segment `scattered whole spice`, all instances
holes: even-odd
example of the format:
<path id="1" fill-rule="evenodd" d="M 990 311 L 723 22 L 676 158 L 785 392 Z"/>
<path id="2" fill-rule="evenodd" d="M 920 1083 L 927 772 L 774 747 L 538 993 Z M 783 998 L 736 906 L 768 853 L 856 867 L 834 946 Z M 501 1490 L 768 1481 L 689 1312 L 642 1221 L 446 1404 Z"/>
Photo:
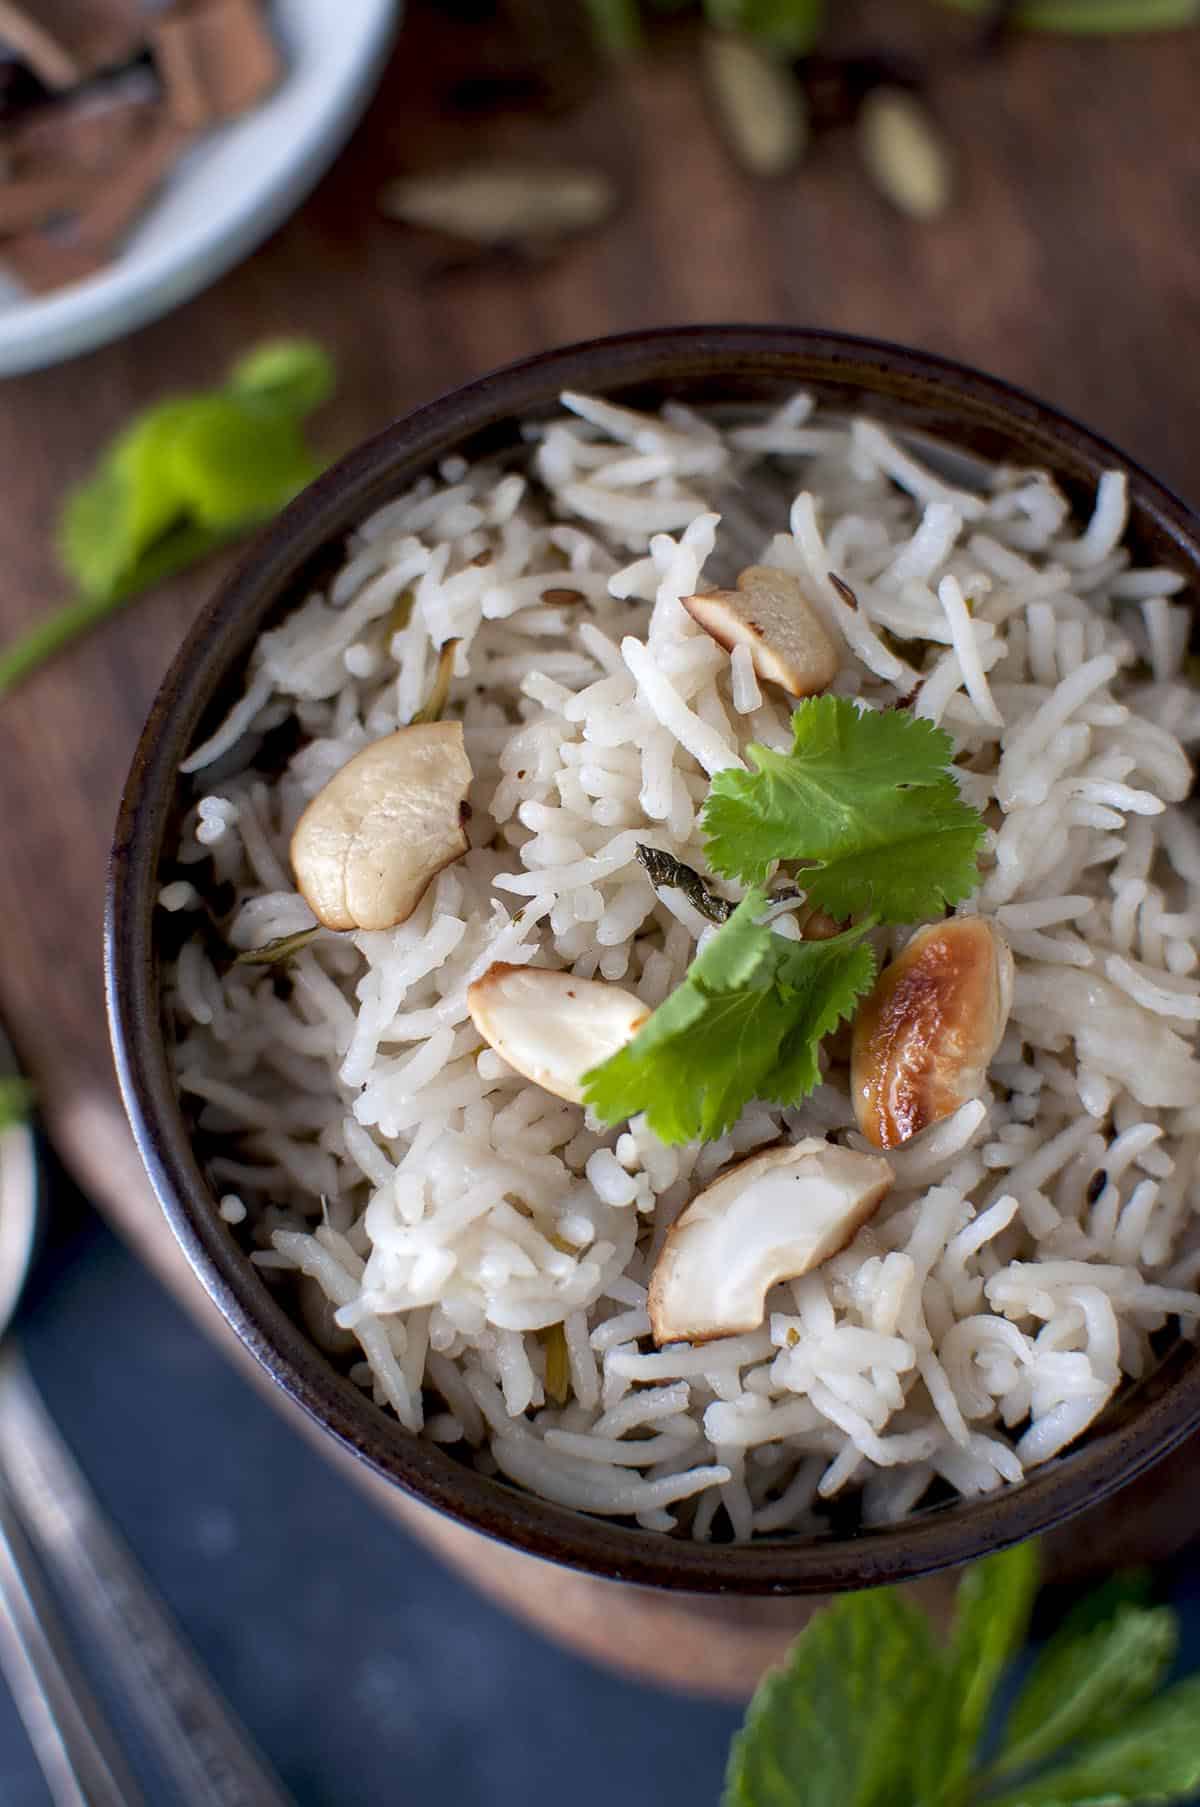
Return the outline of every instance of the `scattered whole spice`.
<path id="1" fill-rule="evenodd" d="M 708 32 L 703 40 L 703 59 L 707 83 L 720 127 L 736 159 L 752 175 L 769 178 L 786 174 L 800 162 L 807 144 L 808 131 L 805 93 L 788 66 L 746 38 L 723 32 Z"/>
<path id="2" fill-rule="evenodd" d="M 555 1404 L 561 1406 L 566 1404 L 571 1390 L 569 1356 L 562 1322 L 558 1322 L 545 1327 L 539 1333 L 545 1354 L 544 1390 L 548 1399 Z"/>
<path id="3" fill-rule="evenodd" d="M 438 722 L 443 714 L 453 678 L 456 653 L 461 643 L 460 639 L 452 638 L 441 646 L 429 695 L 424 705 L 411 718 L 410 726 Z"/>
<path id="4" fill-rule="evenodd" d="M 881 87 L 869 94 L 863 104 L 858 123 L 858 140 L 864 167 L 878 191 L 899 212 L 918 221 L 931 221 L 941 216 L 950 204 L 953 191 L 953 167 L 949 148 L 927 108 L 914 94 L 896 87 Z"/>
<path id="5" fill-rule="evenodd" d="M 438 232 L 493 250 L 552 248 L 567 237 L 595 228 L 610 216 L 616 204 L 616 190 L 607 176 L 598 169 L 555 164 L 493 161 L 429 171 L 389 183 L 379 197 L 383 213 L 408 225 Z"/>
<path id="6" fill-rule="evenodd" d="M 239 952 L 235 958 L 234 964 L 242 965 L 257 964 L 271 965 L 285 961 L 308 945 L 322 931 L 319 924 L 307 929 L 275 938 L 259 946 Z"/>
<path id="7" fill-rule="evenodd" d="M 832 570 L 827 573 L 830 582 L 850 609 L 857 611 L 858 607 L 857 595 L 848 583 Z"/>

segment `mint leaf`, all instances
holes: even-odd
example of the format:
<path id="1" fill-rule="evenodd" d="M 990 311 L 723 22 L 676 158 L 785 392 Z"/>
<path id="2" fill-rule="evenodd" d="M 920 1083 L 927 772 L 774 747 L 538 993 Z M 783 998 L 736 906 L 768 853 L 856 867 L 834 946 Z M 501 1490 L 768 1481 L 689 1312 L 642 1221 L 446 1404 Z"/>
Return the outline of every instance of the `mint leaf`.
<path id="1" fill-rule="evenodd" d="M 921 1744 L 929 1706 L 943 1684 L 943 1666 L 924 1614 L 893 1591 L 880 1590 L 843 1597 L 814 1617 L 794 1643 L 784 1668 L 769 1673 L 758 1687 L 730 1753 L 722 1807 L 913 1807 L 913 1759 Z"/>
<path id="2" fill-rule="evenodd" d="M 1191 1794 L 1200 1784 L 1200 1676 L 1183 1681 L 1137 1711 L 1120 1728 L 1091 1743 L 1057 1767 L 1010 1791 L 988 1797 L 988 1807 L 1124 1807 L 1124 1803 L 1173 1803 Z"/>
<path id="3" fill-rule="evenodd" d="M 673 1143 L 720 1137 L 754 1096 L 787 1105 L 799 1102 L 818 1081 L 817 1049 L 821 1038 L 848 1017 L 874 978 L 875 958 L 860 926 L 827 941 L 797 942 L 785 939 L 760 920 L 770 901 L 761 890 L 752 890 L 693 962 L 685 979 L 624 1049 L 584 1076 L 584 1099 L 605 1122 L 617 1122 L 642 1111 L 659 1139 Z"/>
<path id="4" fill-rule="evenodd" d="M 799 876 L 810 900 L 840 919 L 869 911 L 885 921 L 912 922 L 937 915 L 972 892 L 978 881 L 976 857 L 984 826 L 977 812 L 962 800 L 950 769 L 954 745 L 943 731 L 904 710 L 862 711 L 849 699 L 827 696 L 804 702 L 793 714 L 793 748 L 784 754 L 753 743 L 747 750 L 756 771 L 726 770 L 715 775 L 703 813 L 709 859 L 717 872 L 761 884 L 777 859 L 810 861 Z"/>
<path id="5" fill-rule="evenodd" d="M 940 1732 L 925 1741 L 920 1765 L 925 1795 L 931 1800 L 957 1800 L 971 1771 L 989 1710 L 1005 1667 L 1025 1642 L 1038 1583 L 1037 1545 L 1030 1541 L 973 1564 L 964 1573 L 958 1589 L 955 1620 L 948 1657 L 947 1682 L 939 1708 Z"/>
<path id="6" fill-rule="evenodd" d="M 1177 1615 L 1168 1607 L 1145 1609 L 1126 1604 L 1110 1620 L 1081 1635 L 1063 1628 L 1052 1638 L 1036 1662 L 1014 1706 L 995 1769 L 1006 1774 L 1032 1767 L 1086 1735 L 1090 1738 L 1119 1726 L 1133 1708 L 1150 1698 L 1171 1664 L 1177 1643 Z"/>

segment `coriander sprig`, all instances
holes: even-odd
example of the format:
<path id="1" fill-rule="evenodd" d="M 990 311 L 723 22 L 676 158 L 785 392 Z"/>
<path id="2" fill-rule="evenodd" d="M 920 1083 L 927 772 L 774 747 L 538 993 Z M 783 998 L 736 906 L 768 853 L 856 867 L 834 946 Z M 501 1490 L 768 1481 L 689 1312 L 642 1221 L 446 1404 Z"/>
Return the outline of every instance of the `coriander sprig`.
<path id="1" fill-rule="evenodd" d="M 59 558 L 78 591 L 74 598 L 38 620 L 0 653 L 0 695 L 121 606 L 267 521 L 319 472 L 320 464 L 308 448 L 301 427 L 302 419 L 333 392 L 333 367 L 326 353 L 310 339 L 269 340 L 237 362 L 221 388 L 167 399 L 140 414 L 107 447 L 91 476 L 66 497 L 58 532 Z"/>
<path id="2" fill-rule="evenodd" d="M 654 1013 L 630 1043 L 584 1078 L 586 1100 L 604 1121 L 616 1122 L 643 1110 L 654 1133 L 666 1143 L 716 1139 L 727 1130 L 754 1096 L 791 1106 L 808 1094 L 820 1078 L 816 1052 L 822 1039 L 848 1017 L 875 977 L 874 953 L 864 938 L 869 922 L 828 940 L 795 942 L 777 933 L 763 918 L 770 901 L 764 890 L 753 888 L 693 962 L 684 981 Z"/>
<path id="3" fill-rule="evenodd" d="M 801 880 L 811 902 L 841 919 L 870 910 L 886 921 L 912 922 L 931 917 L 972 893 L 978 881 L 976 856 L 984 826 L 977 812 L 962 800 L 950 769 L 954 745 L 942 729 L 903 710 L 861 710 L 847 698 L 824 696 L 804 702 L 793 715 L 793 747 L 784 754 L 754 743 L 747 750 L 754 772 L 727 769 L 715 776 L 702 814 L 708 854 L 714 870 L 747 883 L 761 883 L 778 859 L 806 861 Z"/>
<path id="4" fill-rule="evenodd" d="M 752 744 L 753 773 L 729 769 L 714 777 L 703 814 L 707 854 L 715 870 L 751 885 L 747 895 L 693 961 L 684 980 L 622 1050 L 584 1077 L 585 1100 L 609 1124 L 643 1111 L 654 1134 L 667 1143 L 720 1137 L 753 1098 L 793 1107 L 819 1082 L 819 1047 L 825 1036 L 851 1017 L 875 978 L 875 956 L 865 934 L 877 922 L 918 922 L 969 896 L 978 881 L 977 852 L 985 828 L 980 816 L 961 799 L 951 768 L 954 744 L 942 730 L 904 710 L 864 711 L 849 699 L 826 696 L 803 702 L 793 715 L 793 746 L 784 754 Z M 772 901 L 762 884 L 778 860 L 796 861 L 794 894 L 851 926 L 827 939 L 785 939 L 768 919 Z M 705 888 L 698 874 L 654 850 L 638 850 L 653 882 Z"/>

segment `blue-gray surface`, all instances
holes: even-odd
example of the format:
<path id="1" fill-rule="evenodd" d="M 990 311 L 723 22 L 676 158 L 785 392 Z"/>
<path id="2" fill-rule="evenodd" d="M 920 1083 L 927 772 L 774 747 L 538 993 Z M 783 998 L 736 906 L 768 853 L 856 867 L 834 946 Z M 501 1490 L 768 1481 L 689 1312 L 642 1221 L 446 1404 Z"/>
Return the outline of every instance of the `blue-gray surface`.
<path id="1" fill-rule="evenodd" d="M 301 1807 L 477 1807 L 567 1799 L 572 1807 L 714 1807 L 735 1712 L 626 1683 L 563 1653 L 483 1601 L 374 1510 L 239 1378 L 153 1280 L 108 1235 L 85 1223 L 49 1256 L 22 1323 L 23 1339 L 36 1379 L 97 1492 Z M 14 1712 L 0 1688 L 0 1805 L 45 1807 L 48 1799 Z M 1189 1663 L 1200 1666 L 1200 1564 L 1190 1563 L 1171 1580 L 1189 1610 Z M 153 1797 L 149 1807 L 184 1807 Z"/>
<path id="2" fill-rule="evenodd" d="M 64 1249 L 51 1250 L 21 1326 L 27 1357 L 45 1398 L 98 1494 L 301 1807 L 476 1807 L 567 1799 L 572 1806 L 703 1807 L 717 1798 L 725 1748 L 739 1715 L 729 1709 L 649 1691 L 568 1656 L 478 1597 L 368 1503 L 247 1386 L 151 1277 L 107 1233 L 84 1226 Z M 48 1796 L 0 1683 L 0 1807 L 46 1807 Z M 149 1807 L 187 1807 L 153 1798 Z"/>

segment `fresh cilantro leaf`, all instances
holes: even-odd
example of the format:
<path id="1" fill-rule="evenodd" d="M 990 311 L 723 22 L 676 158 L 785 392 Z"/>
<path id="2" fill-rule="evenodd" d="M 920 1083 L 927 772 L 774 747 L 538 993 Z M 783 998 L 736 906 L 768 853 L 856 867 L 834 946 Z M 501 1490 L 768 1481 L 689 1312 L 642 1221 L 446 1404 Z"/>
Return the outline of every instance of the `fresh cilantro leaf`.
<path id="1" fill-rule="evenodd" d="M 777 859 L 810 861 L 800 876 L 810 900 L 840 919 L 869 911 L 886 921 L 912 922 L 937 915 L 972 892 L 978 881 L 976 856 L 984 825 L 977 812 L 962 800 L 951 772 L 952 742 L 942 730 L 904 710 L 862 711 L 849 699 L 827 696 L 804 702 L 793 714 L 794 747 L 784 754 L 754 743 L 747 749 L 756 771 L 726 770 L 715 775 L 702 816 L 710 861 L 717 872 L 759 885 Z"/>
<path id="2" fill-rule="evenodd" d="M 1125 1603 L 1109 1620 L 1081 1633 L 1064 1624 L 1035 1662 L 1009 1718 L 995 1770 L 1008 1775 L 1036 1765 L 1086 1735 L 1089 1739 L 1119 1726 L 1131 1710 L 1150 1698 L 1171 1664 L 1177 1643 L 1177 1615 L 1168 1607 L 1143 1608 Z"/>
<path id="3" fill-rule="evenodd" d="M 91 479 L 67 494 L 59 527 L 59 551 L 62 562 L 86 597 L 114 595 L 144 552 L 168 530 L 179 515 L 179 500 L 167 457 L 172 433 L 193 404 L 177 399 L 152 408 L 116 438 Z"/>
<path id="4" fill-rule="evenodd" d="M 1002 1794 L 988 1796 L 988 1807 L 1124 1807 L 1124 1803 L 1171 1803 L 1188 1796 L 1200 1785 L 1200 1677 L 1190 1677 L 1135 1712 L 1121 1726 L 1079 1750 L 1059 1766 Z"/>
<path id="5" fill-rule="evenodd" d="M 333 363 L 327 352 L 315 341 L 299 337 L 275 339 L 261 343 L 237 361 L 230 372 L 229 390 L 239 397 L 298 421 L 328 400 L 333 394 L 336 380 Z"/>
<path id="6" fill-rule="evenodd" d="M 297 421 L 272 409 L 264 412 L 234 394 L 198 398 L 175 425 L 165 452 L 165 471 L 175 493 L 178 515 L 219 531 L 269 518 L 317 474 L 319 467 L 307 449 Z"/>
<path id="7" fill-rule="evenodd" d="M 861 926 L 826 941 L 796 942 L 784 938 L 760 920 L 769 903 L 764 891 L 752 890 L 694 961 L 685 979 L 624 1049 L 584 1076 L 585 1099 L 603 1120 L 614 1123 L 642 1111 L 659 1139 L 673 1143 L 720 1137 L 754 1096 L 785 1105 L 797 1103 L 818 1081 L 817 1049 L 820 1039 L 851 1014 L 857 999 L 874 981 L 875 959 Z"/>
<path id="8" fill-rule="evenodd" d="M 58 528 L 58 554 L 79 595 L 39 620 L 0 653 L 0 695 L 122 603 L 268 519 L 319 471 L 299 429 L 302 417 L 331 394 L 334 374 L 327 353 L 307 339 L 272 340 L 250 352 L 234 367 L 226 385 L 211 392 L 173 397 L 144 411 L 113 440 L 90 478 L 66 496 Z"/>
<path id="9" fill-rule="evenodd" d="M 912 1766 L 924 1732 L 930 1705 L 944 1685 L 944 1668 L 924 1614 L 894 1591 L 882 1589 L 843 1597 L 815 1616 L 796 1640 L 784 1667 L 769 1673 L 760 1685 L 731 1748 L 722 1807 L 909 1807 L 916 1801 Z"/>
<path id="10" fill-rule="evenodd" d="M 979 1742 L 996 1690 L 1006 1665 L 1025 1643 L 1038 1582 L 1037 1545 L 1028 1542 L 978 1562 L 966 1570 L 958 1587 L 955 1619 L 948 1656 L 947 1683 L 922 1743 L 920 1765 L 924 1797 L 932 1801 L 960 1799 L 965 1781 L 971 1773 Z"/>
<path id="11" fill-rule="evenodd" d="M 225 386 L 210 392 L 174 397 L 147 410 L 116 437 L 91 478 L 67 496 L 59 531 L 60 557 L 85 598 L 117 597 L 139 587 L 139 565 L 164 536 L 189 524 L 224 534 L 256 525 L 276 511 L 315 475 L 318 467 L 303 443 L 299 423 L 331 390 L 331 369 L 326 353 L 306 340 L 273 341 L 242 358 Z"/>

